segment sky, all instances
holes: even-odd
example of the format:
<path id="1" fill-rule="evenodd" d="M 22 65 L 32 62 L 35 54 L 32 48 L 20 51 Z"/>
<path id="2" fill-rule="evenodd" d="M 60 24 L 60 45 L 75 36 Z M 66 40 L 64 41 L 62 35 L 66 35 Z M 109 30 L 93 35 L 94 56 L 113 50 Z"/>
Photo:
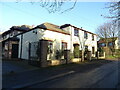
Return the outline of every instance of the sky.
<path id="1" fill-rule="evenodd" d="M 69 2 L 64 3 L 64 4 L 61 8 L 61 12 L 49 13 L 48 10 L 42 7 L 41 7 L 39 2 L 34 3 L 26 2 L 17 2 L 19 3 L 13 2 L 0 2 L 0 31 L 3 32 L 9 30 L 9 28 L 13 26 L 24 25 L 32 25 L 36 26 L 45 22 L 48 22 L 53 24 L 58 25 L 70 24 L 80 28 L 82 27 L 84 29 L 91 32 L 96 33 L 96 30 L 98 26 L 103 24 L 104 23 L 109 21 L 109 19 L 107 19 L 100 15 L 107 15 L 108 13 L 108 9 L 105 8 L 107 2 L 77 2 L 72 10 L 61 13 L 63 11 L 73 6 L 74 4 L 74 2 Z"/>

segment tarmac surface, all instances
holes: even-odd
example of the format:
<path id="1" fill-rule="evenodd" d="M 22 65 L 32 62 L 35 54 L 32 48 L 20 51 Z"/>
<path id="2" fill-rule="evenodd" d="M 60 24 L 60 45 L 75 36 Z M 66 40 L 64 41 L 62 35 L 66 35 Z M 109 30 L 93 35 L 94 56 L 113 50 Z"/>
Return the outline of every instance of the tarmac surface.
<path id="1" fill-rule="evenodd" d="M 29 65 L 27 61 L 3 61 L 2 64 L 2 78 L 2 88 L 27 88 L 32 87 L 30 88 L 35 88 L 36 85 L 36 88 L 41 88 L 41 83 L 43 84 L 44 83 L 50 82 L 55 80 L 60 79 L 60 83 L 57 84 L 56 82 L 54 83 L 43 85 L 42 84 L 43 88 L 44 86 L 52 87 L 52 85 L 56 83 L 56 87 L 59 88 L 59 86 L 63 87 L 67 86 L 65 87 L 71 86 L 71 84 L 65 85 L 60 84 L 64 81 L 63 78 L 71 76 L 74 77 L 79 78 L 78 81 L 80 76 L 80 75 L 85 76 L 88 78 L 88 81 L 86 80 L 84 76 L 85 81 L 89 82 L 90 82 L 89 79 L 91 77 L 87 77 L 89 76 L 94 77 L 90 73 L 94 72 L 94 76 L 101 75 L 103 74 L 99 74 L 104 72 L 104 73 L 109 69 L 102 68 L 104 69 L 100 69 L 100 67 L 106 67 L 106 65 L 110 66 L 114 61 L 116 64 L 116 61 L 106 60 L 95 60 L 91 61 L 81 62 L 77 64 L 72 64 L 56 66 L 49 67 L 43 68 L 41 68 Z M 95 71 L 99 71 L 98 74 L 95 75 Z M 97 85 L 95 86 L 100 86 L 97 82 Z M 73 75 L 78 75 L 76 76 L 72 76 Z M 71 82 L 68 79 L 69 83 Z M 77 87 L 79 86 L 80 89 L 80 85 L 75 87 Z M 99 78 L 101 77 L 103 76 L 99 76 Z M 114 70 L 115 69 L 111 70 L 114 71 Z M 85 87 L 87 87 L 86 84 Z M 83 83 L 82 81 L 81 83 Z"/>

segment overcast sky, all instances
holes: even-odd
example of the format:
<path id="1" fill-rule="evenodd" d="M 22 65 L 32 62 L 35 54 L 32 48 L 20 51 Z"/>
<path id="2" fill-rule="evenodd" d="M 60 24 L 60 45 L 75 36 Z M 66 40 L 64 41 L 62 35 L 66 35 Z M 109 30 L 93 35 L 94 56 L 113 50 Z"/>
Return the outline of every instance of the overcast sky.
<path id="1" fill-rule="evenodd" d="M 61 14 L 60 12 L 53 13 L 49 13 L 45 8 L 42 8 L 39 4 L 41 3 L 37 2 L 32 4 L 28 2 L 18 2 L 20 3 L 12 2 L 0 2 L 0 28 L 2 32 L 7 30 L 11 27 L 15 25 L 25 25 L 23 24 L 30 25 L 35 25 L 35 26 L 45 22 L 47 22 L 58 25 L 69 24 L 71 24 L 80 28 L 81 26 L 84 30 L 85 29 L 88 31 L 95 33 L 96 28 L 103 23 L 108 21 L 109 20 L 105 18 L 100 15 L 107 15 L 108 13 L 108 9 L 105 9 L 106 2 L 77 2 L 73 10 L 66 12 Z M 63 10 L 71 7 L 75 3 L 68 3 L 66 2 L 61 9 Z"/>

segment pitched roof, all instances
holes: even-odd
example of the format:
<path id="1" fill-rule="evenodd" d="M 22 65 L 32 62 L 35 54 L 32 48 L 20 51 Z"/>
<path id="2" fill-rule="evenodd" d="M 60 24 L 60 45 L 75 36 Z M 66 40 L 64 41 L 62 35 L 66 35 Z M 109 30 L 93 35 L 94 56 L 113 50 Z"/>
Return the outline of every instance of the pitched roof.
<path id="1" fill-rule="evenodd" d="M 104 39 L 106 38 L 102 38 L 97 42 L 100 43 L 105 43 L 107 39 L 108 42 L 112 42 L 116 40 L 118 37 L 112 37 L 114 38 L 110 38 Z"/>
<path id="2" fill-rule="evenodd" d="M 2 33 L 2 37 L 3 36 L 10 33 L 15 30 L 18 31 L 26 32 L 27 31 L 31 29 L 32 29 L 32 27 L 28 25 L 22 25 L 20 26 L 13 26 L 9 29 L 11 30 L 8 30 Z"/>
<path id="3" fill-rule="evenodd" d="M 47 22 L 42 24 L 41 24 L 37 26 L 37 27 L 49 30 L 61 33 L 68 34 L 70 33 L 68 32 L 67 32 L 62 29 L 60 29 L 58 25 L 55 25 Z"/>
<path id="4" fill-rule="evenodd" d="M 79 30 L 81 30 L 89 33 L 92 34 L 96 35 L 96 34 L 88 31 L 81 28 L 79 28 L 70 24 L 63 24 L 65 25 L 61 25 L 60 28 L 64 28 L 70 26 L 71 26 Z"/>

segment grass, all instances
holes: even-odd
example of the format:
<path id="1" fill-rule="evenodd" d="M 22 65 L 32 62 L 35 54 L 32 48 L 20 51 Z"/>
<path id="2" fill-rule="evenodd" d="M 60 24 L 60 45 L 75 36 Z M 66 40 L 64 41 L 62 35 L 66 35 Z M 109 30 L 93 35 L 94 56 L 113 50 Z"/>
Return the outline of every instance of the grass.
<path id="1" fill-rule="evenodd" d="M 116 59 L 120 58 L 120 54 L 115 54 L 117 55 L 112 56 L 114 55 L 108 55 L 107 54 L 106 59 Z"/>

